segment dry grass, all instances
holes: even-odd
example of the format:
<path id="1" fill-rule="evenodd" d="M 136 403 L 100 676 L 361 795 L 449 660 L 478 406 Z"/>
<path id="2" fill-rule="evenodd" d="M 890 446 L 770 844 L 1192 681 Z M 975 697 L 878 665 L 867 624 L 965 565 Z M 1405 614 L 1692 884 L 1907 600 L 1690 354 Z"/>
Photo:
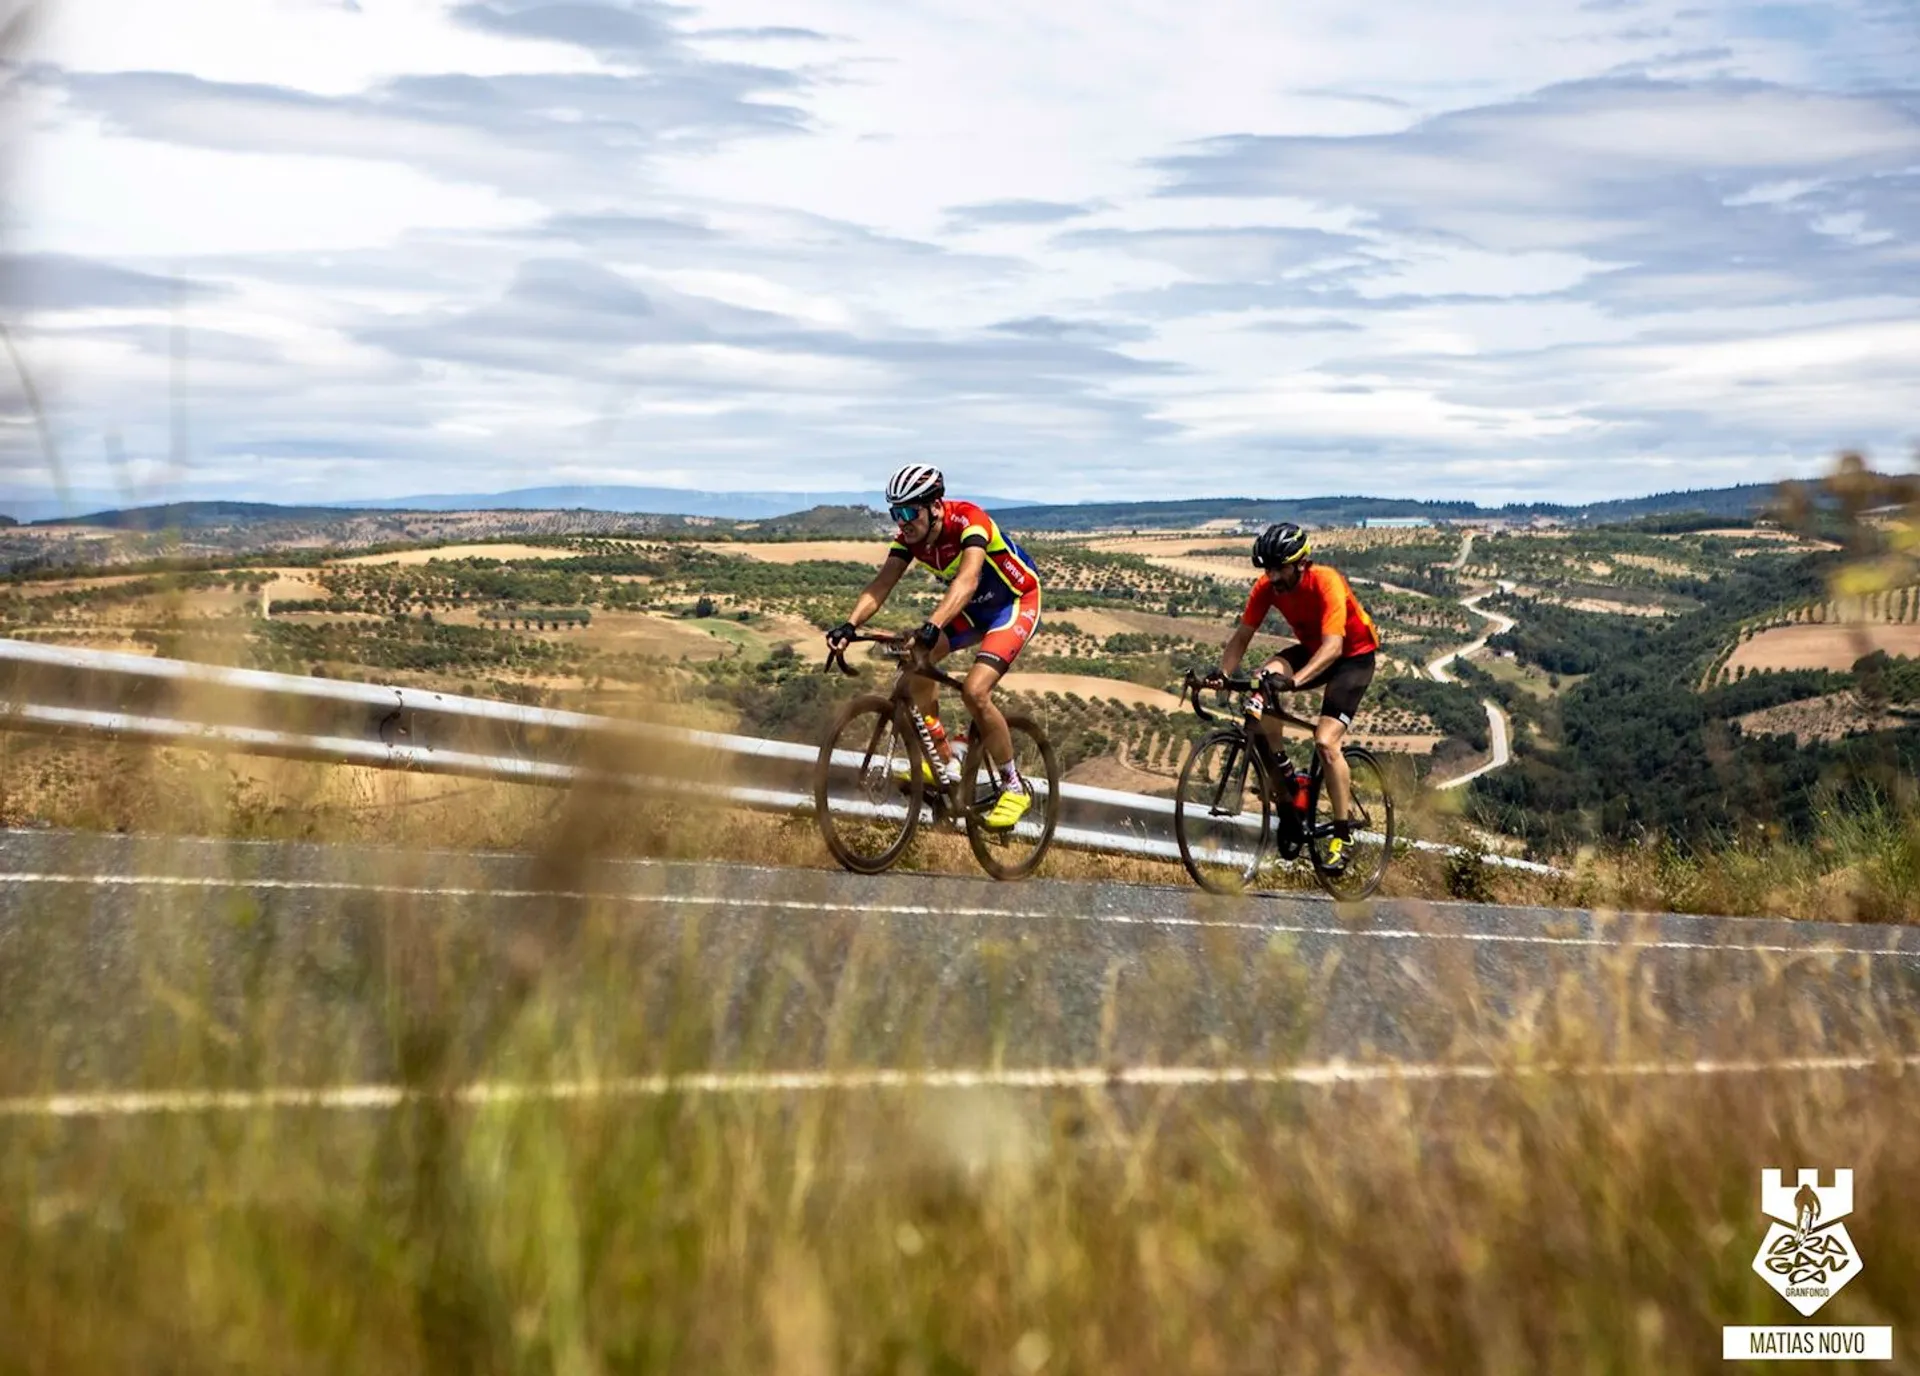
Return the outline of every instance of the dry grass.
<path id="1" fill-rule="evenodd" d="M 688 939 L 639 946 L 658 916 L 643 906 L 557 900 L 531 925 L 422 915 L 410 897 L 359 893 L 299 910 L 301 926 L 384 932 L 372 996 L 346 982 L 340 949 L 270 925 L 256 906 L 134 894 L 125 898 L 150 998 L 172 1029 L 141 1063 L 154 1084 L 339 1082 L 348 1056 L 293 1016 L 301 999 L 376 997 L 407 1104 L 353 1112 L 240 1109 L 102 1120 L 0 1115 L 0 1325 L 8 1370 L 947 1372 L 1684 1371 L 1715 1361 L 1720 1326 L 1793 1317 L 1751 1273 L 1763 1166 L 1852 1167 L 1865 1272 L 1822 1316 L 1835 1323 L 1920 1323 L 1920 1257 L 1901 1192 L 1920 1165 L 1915 1078 L 1891 1072 L 1668 1079 L 1583 1073 L 1672 1035 L 1627 951 L 1591 982 L 1569 977 L 1516 1001 L 1480 988 L 1471 958 L 1442 963 L 1419 991 L 1423 1018 L 1459 1018 L 1455 1053 L 1493 1079 L 1200 1089 L 892 1090 L 463 1102 L 447 1092 L 480 1080 L 520 1085 L 790 1064 L 795 1007 L 823 1031 L 827 1067 L 921 1066 L 909 1013 L 947 998 L 953 961 L 996 974 L 976 995 L 1005 1026 L 1053 959 L 1105 961 L 1107 984 L 1077 1030 L 1086 1065 L 1105 1065 L 1123 984 L 1148 1006 L 1225 989 L 1260 1015 L 1244 1040 L 1167 1038 L 1153 1058 L 1166 1064 L 1290 1066 L 1313 1045 L 1326 963 L 1315 969 L 1279 934 L 1256 960 L 1208 945 L 1068 952 L 961 931 L 934 962 L 860 933 L 806 956 L 773 940 L 714 967 Z M 95 748 L 0 736 L 0 821 L 528 854 L 556 890 L 594 861 L 637 856 L 824 866 L 811 819 L 740 815 L 656 797 L 614 797 L 153 750 Z M 1920 894 L 1920 838 L 1894 813 L 1835 821 L 1819 874 L 1778 846 L 1705 864 L 1656 853 L 1596 860 L 1563 880 L 1409 853 L 1391 870 L 1387 892 L 1647 907 L 1749 902 L 1839 873 L 1862 894 Z M 27 969 L 14 946 L 8 998 L 30 1007 L 35 970 L 86 971 L 90 924 L 18 908 L 10 926 L 50 958 Z M 1819 1049 L 1821 1029 L 1749 1016 L 1716 1023 L 1700 1053 L 1747 1058 Z M 72 1064 L 41 1057 L 34 1022 L 0 1008 L 0 1073 L 32 1092 L 68 1089 Z M 1187 886 L 1176 866 L 1056 851 L 1047 869 L 1056 878 Z M 257 933 L 258 967 L 220 981 L 194 955 L 198 927 Z M 906 869 L 975 874 L 964 839 L 939 833 L 917 843 Z M 1000 1035 L 978 1065 L 1033 1065 L 1036 1051 Z M 1443 830 L 1447 801 L 1409 799 L 1408 826 Z M 1882 1026 L 1873 1047 L 1904 1050 L 1908 1028 Z M 864 1017 L 876 997 L 901 1018 Z"/>
<path id="2" fill-rule="evenodd" d="M 827 1028 L 862 1025 L 852 1012 L 876 988 L 911 1006 L 897 952 L 857 942 L 818 968 L 713 969 L 669 945 L 644 984 L 615 957 L 638 917 L 586 905 L 544 926 L 549 952 L 478 1041 L 453 1039 L 469 982 L 499 978 L 438 946 L 416 947 L 393 1018 L 412 1104 L 357 1112 L 239 1110 L 120 1119 L 0 1118 L 0 1324 L 12 1369 L 27 1371 L 679 1372 L 1399 1372 L 1692 1371 L 1716 1364 L 1722 1324 L 1786 1323 L 1795 1316 L 1752 1275 L 1762 1168 L 1845 1165 L 1857 1173 L 1852 1234 L 1867 1264 L 1821 1321 L 1893 1324 L 1904 1346 L 1920 1321 L 1920 1256 L 1905 1190 L 1920 1165 L 1920 1082 L 1896 1072 L 1649 1077 L 1584 1074 L 1659 1031 L 1657 1006 L 1628 998 L 1611 1014 L 1576 980 L 1496 1017 L 1467 960 L 1421 994 L 1436 1010 L 1479 1008 L 1459 1053 L 1493 1079 L 1268 1088 L 858 1091 L 458 1103 L 437 1092 L 480 1079 L 525 1084 L 704 1069 L 716 1030 L 737 1024 L 774 1034 L 761 1054 L 778 1064 L 780 1011 L 801 990 Z M 263 976 L 238 1003 L 202 1007 L 190 987 L 168 994 L 182 1018 L 203 1020 L 205 1063 L 170 1061 L 172 1082 L 232 1071 L 233 1047 L 265 1048 L 247 1079 L 269 1085 L 326 1050 L 286 1044 L 282 985 Z M 554 796 L 515 825 L 553 874 L 640 843 L 671 851 L 680 833 L 585 798 Z M 1259 968 L 1204 976 L 1245 982 L 1288 1034 L 1266 1066 L 1283 1070 L 1313 1037 L 1315 993 L 1308 969 L 1279 941 Z M 1818 1049 L 1809 1027 L 1747 1021 L 1701 1051 L 1750 1058 Z M 830 1035 L 832 1064 L 914 1066 L 909 1047 Z M 157 968 L 187 922 L 157 917 L 143 925 Z M 1167 1047 L 1165 1060 L 1235 1064 L 1235 1046 Z M 1145 988 L 1199 974 L 1184 959 L 1135 971 Z M 1010 993 L 1043 952 L 1003 952 Z M 505 796 L 465 796 L 465 814 L 512 813 Z M 143 761 L 126 759 L 122 798 L 133 798 Z M 410 915 L 398 899 L 381 920 L 403 931 Z"/>

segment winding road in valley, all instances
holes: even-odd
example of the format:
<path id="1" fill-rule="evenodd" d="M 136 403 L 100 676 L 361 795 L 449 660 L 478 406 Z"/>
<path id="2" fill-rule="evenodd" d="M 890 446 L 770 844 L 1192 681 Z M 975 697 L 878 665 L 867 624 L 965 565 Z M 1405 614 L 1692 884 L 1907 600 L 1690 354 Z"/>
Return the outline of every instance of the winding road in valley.
<path id="1" fill-rule="evenodd" d="M 1493 624 L 1479 639 L 1441 655 L 1427 665 L 1427 672 L 1437 683 L 1457 682 L 1447 671 L 1447 666 L 1484 648 L 1491 637 L 1509 631 L 1517 624 L 1512 618 L 1482 608 L 1481 603 L 1493 593 L 1484 592 L 1459 602 L 1469 612 Z M 1481 704 L 1487 715 L 1491 750 L 1489 760 L 1475 769 L 1437 785 L 1441 790 L 1462 787 L 1477 778 L 1507 765 L 1511 759 L 1509 722 L 1498 704 L 1490 700 L 1482 700 Z M 1456 569 L 1464 566 L 1473 538 L 1471 531 L 1465 538 L 1461 553 L 1453 565 Z M 1512 592 L 1512 584 L 1500 580 L 1496 585 L 1499 592 Z"/>

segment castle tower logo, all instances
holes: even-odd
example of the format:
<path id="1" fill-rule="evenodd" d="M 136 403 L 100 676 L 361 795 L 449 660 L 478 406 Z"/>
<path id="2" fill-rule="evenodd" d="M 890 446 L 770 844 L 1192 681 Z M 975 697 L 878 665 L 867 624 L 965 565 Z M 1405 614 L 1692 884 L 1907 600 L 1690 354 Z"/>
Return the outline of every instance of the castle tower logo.
<path id="1" fill-rule="evenodd" d="M 1793 1187 L 1784 1182 L 1782 1171 L 1769 1169 L 1762 1174 L 1761 1207 L 1772 1223 L 1755 1258 L 1753 1269 L 1803 1316 L 1811 1316 L 1861 1271 L 1863 1264 L 1843 1221 L 1853 1210 L 1853 1171 L 1836 1169 L 1832 1185 L 1821 1185 L 1817 1170 L 1799 1170 Z"/>

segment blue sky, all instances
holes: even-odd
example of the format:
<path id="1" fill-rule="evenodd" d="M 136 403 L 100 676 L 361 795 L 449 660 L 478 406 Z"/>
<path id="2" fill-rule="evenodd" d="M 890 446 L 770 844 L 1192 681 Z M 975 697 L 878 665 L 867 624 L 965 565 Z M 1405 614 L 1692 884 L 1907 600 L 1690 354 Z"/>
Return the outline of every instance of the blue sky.
<path id="1" fill-rule="evenodd" d="M 1920 9 L 1910 0 L 1751 5 L 1623 0 L 1316 3 L 1063 0 L 1044 6 L 929 0 L 565 0 L 65 0 L 47 13 L 7 82 L 9 191 L 0 310 L 45 393 L 68 484 L 137 501 L 211 495 L 297 501 L 584 482 L 742 490 L 867 489 L 907 458 L 943 463 L 959 488 L 1051 499 L 1342 492 L 1562 501 L 1809 474 L 1842 445 L 1906 464 L 1920 422 Z M 0 499 L 51 494 L 48 469 L 10 389 Z"/>

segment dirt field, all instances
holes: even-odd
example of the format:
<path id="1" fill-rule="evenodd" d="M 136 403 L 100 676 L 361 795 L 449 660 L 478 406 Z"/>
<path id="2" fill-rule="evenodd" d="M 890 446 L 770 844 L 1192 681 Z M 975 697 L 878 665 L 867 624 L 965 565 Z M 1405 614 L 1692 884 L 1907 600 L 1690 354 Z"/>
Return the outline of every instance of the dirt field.
<path id="1" fill-rule="evenodd" d="M 1624 554 L 1614 556 L 1614 563 L 1646 569 L 1670 576 L 1686 576 L 1694 572 L 1689 566 L 1672 561 L 1642 555 Z"/>
<path id="2" fill-rule="evenodd" d="M 1603 614 L 1622 615 L 1638 617 L 1662 617 L 1670 615 L 1669 610 L 1656 604 L 1632 604 L 1602 599 L 1584 598 L 1562 598 L 1549 596 L 1542 599 L 1575 610 Z"/>
<path id="3" fill-rule="evenodd" d="M 581 557 L 578 550 L 555 547 L 538 547 L 521 544 L 471 544 L 431 547 L 381 554 L 349 557 L 328 562 L 338 566 L 382 565 L 419 566 L 435 560 L 455 560 L 469 558 L 484 558 L 505 561 L 548 561 Z"/>
<path id="4" fill-rule="evenodd" d="M 54 580 L 42 582 L 28 582 L 15 585 L 14 591 L 27 599 L 75 591 L 105 589 L 140 580 L 151 575 L 113 575 L 104 577 Z"/>
<path id="5" fill-rule="evenodd" d="M 327 597 L 327 590 L 309 575 L 287 570 L 271 570 L 272 577 L 265 585 L 264 592 L 270 607 L 273 602 L 293 600 L 311 600 Z"/>
<path id="6" fill-rule="evenodd" d="M 1085 699 L 1103 698 L 1116 700 L 1128 705 L 1150 705 L 1173 713 L 1182 709 L 1181 699 L 1172 694 L 1124 681 L 1088 675 L 1021 672 L 1017 667 L 1005 680 L 1007 690 L 1033 695 L 1055 692 L 1062 694 L 1073 693 Z"/>
<path id="7" fill-rule="evenodd" d="M 1739 646 L 1728 663 L 1733 671 L 1745 666 L 1749 671 L 1799 669 L 1847 670 L 1859 657 L 1879 649 L 1891 655 L 1920 656 L 1920 624 L 1898 625 L 1868 624 L 1847 626 L 1815 624 L 1780 627 L 1768 630 Z"/>
<path id="8" fill-rule="evenodd" d="M 710 660 L 722 657 L 730 648 L 725 642 L 697 627 L 695 623 L 665 618 L 642 612 L 596 611 L 590 625 L 582 630 L 548 632 L 549 636 L 578 642 L 596 651 L 656 655 L 672 659 Z"/>
<path id="9" fill-rule="evenodd" d="M 1119 537 L 1104 537 L 1086 541 L 1086 548 L 1096 552 L 1148 556 L 1149 557 L 1182 555 L 1190 546 L 1207 542 L 1208 537 L 1200 531 L 1148 534 Z"/>
<path id="10" fill-rule="evenodd" d="M 846 540 L 754 543 L 746 542 L 719 542 L 701 543 L 700 548 L 723 555 L 746 558 L 765 563 L 786 565 L 815 561 L 848 562 L 879 567 L 886 557 L 891 544 L 884 541 Z"/>
<path id="11" fill-rule="evenodd" d="M 1822 741 L 1834 741 L 1856 733 L 1890 730 L 1915 724 L 1914 720 L 1871 709 L 1851 691 L 1786 704 L 1748 714 L 1736 720 L 1740 728 L 1747 735 L 1792 735 L 1802 746 Z"/>
<path id="12" fill-rule="evenodd" d="M 1138 633 L 1195 640 L 1204 643 L 1225 641 L 1231 628 L 1232 617 L 1197 614 L 1175 618 L 1156 613 L 1076 608 L 1057 612 L 1044 612 L 1040 635 L 1044 638 L 1050 625 L 1058 621 L 1070 622 L 1084 633 L 1104 639 L 1115 634 Z M 1271 638 L 1276 646 L 1286 641 L 1263 635 L 1256 640 L 1256 645 L 1265 645 Z"/>
<path id="13" fill-rule="evenodd" d="M 1172 796 L 1177 786 L 1177 778 L 1136 768 L 1111 755 L 1103 755 L 1082 761 L 1065 774 L 1065 781 L 1088 786 L 1149 795 Z"/>

